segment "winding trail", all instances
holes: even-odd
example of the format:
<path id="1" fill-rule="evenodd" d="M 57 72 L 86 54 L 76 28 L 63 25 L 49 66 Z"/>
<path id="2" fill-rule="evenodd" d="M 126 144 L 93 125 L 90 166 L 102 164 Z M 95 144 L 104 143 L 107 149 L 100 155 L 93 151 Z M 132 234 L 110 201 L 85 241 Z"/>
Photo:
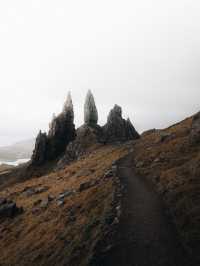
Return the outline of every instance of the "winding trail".
<path id="1" fill-rule="evenodd" d="M 143 178 L 136 176 L 132 167 L 132 159 L 130 155 L 121 160 L 118 165 L 118 175 L 125 187 L 125 195 L 122 201 L 122 216 L 115 240 L 116 246 L 104 257 L 99 265 L 104 266 L 186 266 L 190 266 L 191 264 L 179 241 L 176 230 L 174 226 L 167 215 L 166 216 L 164 205 L 161 198 L 155 191 L 153 185 Z"/>

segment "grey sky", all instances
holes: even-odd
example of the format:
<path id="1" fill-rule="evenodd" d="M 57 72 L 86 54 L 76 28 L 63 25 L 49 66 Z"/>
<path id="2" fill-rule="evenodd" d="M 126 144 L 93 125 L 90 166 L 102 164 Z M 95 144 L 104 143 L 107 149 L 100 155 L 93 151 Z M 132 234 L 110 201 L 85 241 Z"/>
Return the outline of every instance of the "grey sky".
<path id="1" fill-rule="evenodd" d="M 65 1 L 57 0 L 9 0 L 0 2 L 0 138 L 0 145 L 4 145 L 36 135 L 39 129 L 46 129 L 53 112 L 58 113 L 61 109 L 69 88 L 71 91 L 75 108 L 76 124 L 80 125 L 83 120 L 83 103 L 88 87 L 93 91 L 99 112 L 100 124 L 105 123 L 107 114 L 116 102 L 123 107 L 125 117 L 129 116 L 137 129 L 141 131 L 155 127 L 165 127 L 192 114 L 200 109 L 199 103 L 200 93 L 200 0 L 170 0 L 166 1 L 158 0 L 136 0 L 124 1 L 110 0 L 102 1 L 90 0 Z"/>

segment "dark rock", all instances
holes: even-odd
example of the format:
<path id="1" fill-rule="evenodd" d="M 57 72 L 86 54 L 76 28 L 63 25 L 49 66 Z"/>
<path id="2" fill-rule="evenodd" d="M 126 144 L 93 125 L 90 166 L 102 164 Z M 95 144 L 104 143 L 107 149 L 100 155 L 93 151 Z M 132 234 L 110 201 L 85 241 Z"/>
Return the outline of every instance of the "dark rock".
<path id="1" fill-rule="evenodd" d="M 6 198 L 0 198 L 0 206 L 6 203 L 7 202 Z"/>
<path id="2" fill-rule="evenodd" d="M 172 135 L 173 137 L 172 133 L 164 131 L 158 130 L 157 129 L 157 133 L 159 136 L 159 141 L 157 142 L 163 142 L 167 140 L 171 139 Z"/>
<path id="3" fill-rule="evenodd" d="M 91 91 L 89 90 L 86 97 L 84 108 L 84 120 L 85 124 L 90 125 L 97 125 L 98 119 L 98 113 L 95 103 L 93 95 Z"/>
<path id="4" fill-rule="evenodd" d="M 40 207 L 45 209 L 46 208 L 48 207 L 49 203 L 49 199 L 47 198 L 45 199 L 41 202 Z"/>
<path id="5" fill-rule="evenodd" d="M 60 194 L 57 199 L 59 202 L 59 200 L 63 200 L 63 199 L 72 195 L 76 193 L 75 192 L 74 190 L 70 191 L 66 191 Z"/>
<path id="6" fill-rule="evenodd" d="M 40 132 L 36 140 L 35 148 L 32 157 L 32 165 L 36 165 L 38 166 L 43 164 L 47 161 L 56 159 L 59 156 L 65 151 L 66 147 L 69 143 L 75 139 L 76 135 L 74 120 L 73 103 L 72 105 L 71 95 L 69 94 L 66 102 L 63 109 L 62 113 L 56 117 L 55 115 L 50 125 L 48 135 Z"/>
<path id="7" fill-rule="evenodd" d="M 105 142 L 107 143 L 118 142 L 122 142 L 139 138 L 139 135 L 133 126 L 129 118 L 126 120 L 122 118 L 122 110 L 120 106 L 116 105 L 115 105 L 113 109 L 110 112 L 107 120 L 107 124 L 103 127 Z"/>
<path id="8" fill-rule="evenodd" d="M 43 133 L 40 131 L 36 139 L 35 148 L 33 152 L 32 158 L 31 160 L 33 165 L 41 165 L 46 161 L 47 157 L 47 137 L 46 133 Z"/>
<path id="9" fill-rule="evenodd" d="M 88 181 L 84 183 L 81 184 L 79 188 L 79 192 L 82 192 L 96 185 L 97 183 L 97 181 L 91 180 L 93 181 Z"/>
<path id="10" fill-rule="evenodd" d="M 56 198 L 54 196 L 49 194 L 48 197 L 48 199 L 50 202 L 54 200 Z"/>
<path id="11" fill-rule="evenodd" d="M 33 188 L 28 188 L 24 190 L 23 194 L 28 197 L 30 197 L 34 195 L 35 193 L 36 195 L 35 189 Z"/>
<path id="12" fill-rule="evenodd" d="M 33 205 L 34 206 L 39 206 L 37 205 L 41 204 L 42 200 L 40 199 L 36 201 L 35 201 Z"/>
<path id="13" fill-rule="evenodd" d="M 30 197 L 28 196 L 33 196 L 33 195 L 42 193 L 47 191 L 49 188 L 45 186 L 46 187 L 26 187 L 23 192 L 24 195 Z"/>
<path id="14" fill-rule="evenodd" d="M 64 200 L 58 200 L 57 203 L 58 206 L 63 206 L 64 204 Z"/>
<path id="15" fill-rule="evenodd" d="M 0 218 L 5 218 L 7 217 L 12 218 L 19 214 L 21 214 L 23 212 L 23 208 L 19 208 L 17 207 L 15 202 L 5 199 L 1 201 L 0 208 Z"/>
<path id="16" fill-rule="evenodd" d="M 76 160 L 84 155 L 86 155 L 90 153 L 90 148 L 94 145 L 98 144 L 103 135 L 103 132 L 101 127 L 97 125 L 90 126 L 86 124 L 83 125 L 77 129 L 76 135 L 77 135 L 75 140 L 68 145 L 66 149 L 65 154 L 62 159 L 58 162 L 58 168 L 61 168 L 70 162 Z"/>
<path id="17" fill-rule="evenodd" d="M 199 144 L 200 142 L 200 112 L 198 112 L 193 118 L 191 130 L 190 135 L 190 141 L 192 145 Z"/>
<path id="18" fill-rule="evenodd" d="M 113 171 L 112 170 L 108 170 L 104 175 L 104 179 L 105 177 L 106 179 L 112 177 L 113 177 Z"/>
<path id="19" fill-rule="evenodd" d="M 32 209 L 32 214 L 35 215 L 39 214 L 41 210 L 40 208 L 36 207 Z"/>

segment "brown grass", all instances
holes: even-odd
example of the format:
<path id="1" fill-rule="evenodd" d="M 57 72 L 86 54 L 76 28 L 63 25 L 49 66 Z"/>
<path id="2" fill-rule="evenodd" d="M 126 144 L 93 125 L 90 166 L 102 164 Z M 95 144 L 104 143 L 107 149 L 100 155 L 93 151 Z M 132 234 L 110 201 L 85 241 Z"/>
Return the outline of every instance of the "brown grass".
<path id="1" fill-rule="evenodd" d="M 107 179 L 103 178 L 104 174 L 111 166 L 113 162 L 123 156 L 127 153 L 127 148 L 119 147 L 106 146 L 100 148 L 91 154 L 86 158 L 73 163 L 69 166 L 62 170 L 39 178 L 35 178 L 15 185 L 6 189 L 0 193 L 0 196 L 5 196 L 15 201 L 18 206 L 23 206 L 25 211 L 22 215 L 18 216 L 13 219 L 2 220 L 0 223 L 0 265 L 62 265 L 78 266 L 76 265 L 86 265 L 91 255 L 96 242 L 101 238 L 103 225 L 106 214 L 110 212 L 115 189 L 113 183 L 113 178 Z M 88 189 L 82 192 L 78 192 L 66 199 L 64 206 L 58 206 L 55 200 L 45 209 L 37 208 L 33 205 L 46 198 L 50 195 L 56 197 L 65 190 L 78 190 L 81 183 L 91 180 L 99 180 L 99 184 Z M 30 187 L 45 187 L 49 189 L 45 192 L 28 197 L 23 191 Z"/>
<path id="2" fill-rule="evenodd" d="M 138 166 L 137 170 L 139 174 L 147 176 L 155 183 L 159 192 L 162 193 L 168 207 L 173 217 L 181 236 L 189 250 L 194 256 L 199 257 L 200 245 L 200 198 L 199 194 L 200 186 L 200 146 L 192 146 L 189 141 L 189 136 L 192 120 L 192 118 L 188 118 L 182 122 L 166 129 L 164 132 L 171 133 L 171 136 L 161 143 L 159 133 L 155 131 L 145 133 L 135 147 L 134 158 L 134 164 Z"/>

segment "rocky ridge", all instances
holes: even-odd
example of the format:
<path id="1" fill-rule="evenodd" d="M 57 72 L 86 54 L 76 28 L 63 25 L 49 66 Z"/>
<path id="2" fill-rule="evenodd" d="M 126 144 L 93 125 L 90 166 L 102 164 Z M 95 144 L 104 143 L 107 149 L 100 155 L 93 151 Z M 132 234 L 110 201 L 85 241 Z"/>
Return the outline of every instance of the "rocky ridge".
<path id="1" fill-rule="evenodd" d="M 58 159 L 58 166 L 62 166 L 78 158 L 84 154 L 88 153 L 92 145 L 105 144 L 109 143 L 124 142 L 139 138 L 139 135 L 131 123 L 130 119 L 125 120 L 122 116 L 122 108 L 116 104 L 109 114 L 106 125 L 102 127 L 98 125 L 98 112 L 92 92 L 89 90 L 86 97 L 84 107 L 84 124 L 75 131 L 73 105 L 70 93 L 62 111 L 62 112 L 58 117 L 54 116 L 52 121 L 50 124 L 50 128 L 48 134 L 40 132 L 36 139 L 35 149 L 32 158 L 32 165 L 41 165 L 48 161 Z"/>

